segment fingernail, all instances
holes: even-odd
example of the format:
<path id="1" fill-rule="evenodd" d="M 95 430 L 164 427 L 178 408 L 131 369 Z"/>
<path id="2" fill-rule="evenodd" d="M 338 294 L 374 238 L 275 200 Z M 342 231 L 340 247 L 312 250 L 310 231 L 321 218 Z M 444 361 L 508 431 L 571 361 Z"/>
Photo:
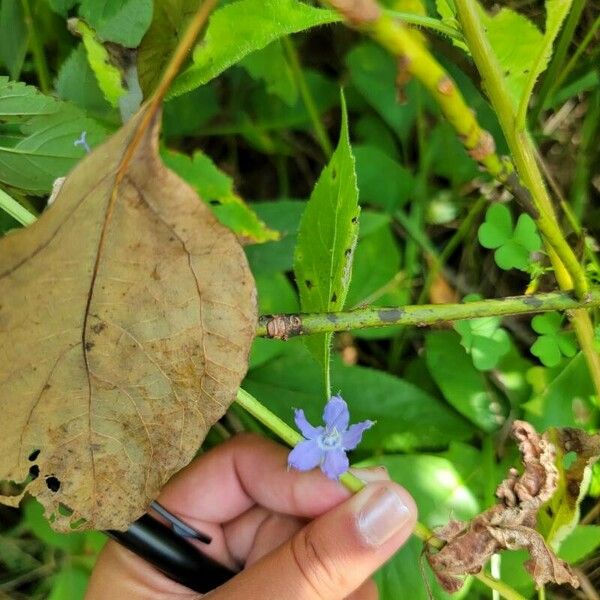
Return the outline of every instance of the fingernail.
<path id="1" fill-rule="evenodd" d="M 356 519 L 358 530 L 366 543 L 373 546 L 378 546 L 383 544 L 402 529 L 411 519 L 411 512 L 401 496 L 395 490 L 384 487 L 377 489 L 358 511 Z"/>
<path id="2" fill-rule="evenodd" d="M 377 467 L 361 468 L 350 467 L 349 471 L 364 483 L 387 481 L 391 479 L 388 471 L 385 466 L 375 466 Z"/>

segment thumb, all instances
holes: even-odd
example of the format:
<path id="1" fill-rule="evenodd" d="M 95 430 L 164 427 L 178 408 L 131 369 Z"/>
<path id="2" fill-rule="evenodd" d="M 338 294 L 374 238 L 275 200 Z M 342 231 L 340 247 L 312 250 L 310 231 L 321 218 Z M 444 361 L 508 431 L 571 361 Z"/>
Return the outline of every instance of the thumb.
<path id="1" fill-rule="evenodd" d="M 281 546 L 241 573 L 214 593 L 215 600 L 239 598 L 268 600 L 286 598 L 298 600 L 341 600 L 351 594 L 405 542 L 413 530 L 418 515 L 415 503 L 406 490 L 391 481 L 370 483 L 356 495 L 306 526 Z"/>

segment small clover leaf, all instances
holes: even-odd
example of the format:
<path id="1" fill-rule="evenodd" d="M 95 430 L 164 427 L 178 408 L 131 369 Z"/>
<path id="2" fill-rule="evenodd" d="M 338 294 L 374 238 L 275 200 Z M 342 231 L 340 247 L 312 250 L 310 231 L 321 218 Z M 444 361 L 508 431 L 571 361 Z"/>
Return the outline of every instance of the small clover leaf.
<path id="1" fill-rule="evenodd" d="M 510 211 L 507 206 L 495 203 L 487 210 L 485 222 L 480 226 L 478 233 L 479 240 L 482 246 L 489 249 L 495 249 L 494 257 L 498 266 L 504 270 L 515 268 L 526 272 L 530 271 L 530 254 L 541 249 L 542 243 L 535 224 L 529 215 L 521 214 L 514 229 Z"/>
<path id="2" fill-rule="evenodd" d="M 531 353 L 539 358 L 542 363 L 546 366 L 551 367 L 557 366 L 560 362 L 563 356 L 568 357 L 573 357 L 577 351 L 577 347 L 570 332 L 561 331 L 562 325 L 564 318 L 560 313 L 554 312 L 550 312 L 543 315 L 538 315 L 532 319 L 532 328 L 540 335 L 531 348 Z"/>
<path id="3" fill-rule="evenodd" d="M 480 318 L 459 321 L 455 323 L 454 328 L 461 336 L 461 344 L 471 356 L 475 368 L 481 371 L 487 371 L 493 369 L 498 364 L 502 357 L 510 351 L 510 340 L 508 334 L 500 325 L 501 317 L 484 317 Z M 465 296 L 464 301 L 468 302 L 481 299 L 477 294 Z"/>

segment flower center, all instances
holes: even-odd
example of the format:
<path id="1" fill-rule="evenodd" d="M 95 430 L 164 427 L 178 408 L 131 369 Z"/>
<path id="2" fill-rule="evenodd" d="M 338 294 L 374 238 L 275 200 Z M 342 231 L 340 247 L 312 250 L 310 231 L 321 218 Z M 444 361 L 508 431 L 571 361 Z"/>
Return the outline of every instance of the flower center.
<path id="1" fill-rule="evenodd" d="M 331 428 L 332 429 L 327 428 L 323 434 L 319 436 L 318 441 L 319 445 L 322 450 L 329 450 L 336 449 L 341 447 L 341 441 L 342 437 L 340 433 L 335 427 Z"/>

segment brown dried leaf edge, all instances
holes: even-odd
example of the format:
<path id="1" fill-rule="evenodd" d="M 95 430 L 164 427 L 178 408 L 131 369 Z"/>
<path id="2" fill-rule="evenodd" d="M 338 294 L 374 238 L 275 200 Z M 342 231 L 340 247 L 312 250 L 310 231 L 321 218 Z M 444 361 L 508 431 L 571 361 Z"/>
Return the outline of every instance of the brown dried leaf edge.
<path id="1" fill-rule="evenodd" d="M 514 421 L 511 433 L 518 443 L 524 467 L 524 472 L 520 476 L 516 469 L 511 469 L 508 478 L 501 483 L 496 492 L 499 503 L 468 522 L 452 521 L 434 533 L 447 544 L 438 552 L 433 554 L 429 549 L 428 561 L 442 586 L 449 592 L 456 592 L 463 586 L 463 575 L 479 573 L 492 555 L 504 549 L 514 550 L 527 549 L 531 559 L 524 564 L 538 586 L 551 582 L 578 587 L 579 581 L 567 564 L 556 556 L 536 529 L 537 513 L 541 506 L 553 495 L 558 483 L 558 472 L 555 462 L 556 451 L 545 434 L 540 436 L 528 422 Z"/>

